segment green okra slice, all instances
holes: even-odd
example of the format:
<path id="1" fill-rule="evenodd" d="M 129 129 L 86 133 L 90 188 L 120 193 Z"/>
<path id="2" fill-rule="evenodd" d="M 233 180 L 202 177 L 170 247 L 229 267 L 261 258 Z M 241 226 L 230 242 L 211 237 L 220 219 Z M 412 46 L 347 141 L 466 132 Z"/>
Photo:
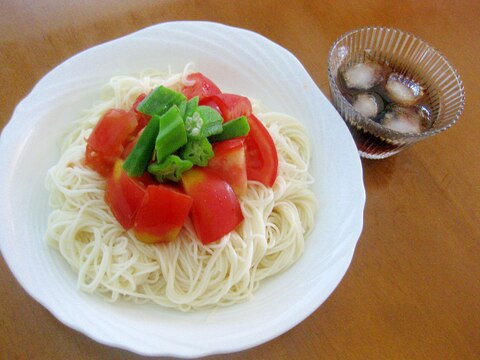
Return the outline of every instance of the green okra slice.
<path id="1" fill-rule="evenodd" d="M 214 153 L 211 145 L 207 138 L 202 138 L 198 139 L 189 139 L 186 145 L 181 151 L 180 156 L 184 159 L 191 161 L 195 165 L 199 166 L 204 167 L 208 165 L 208 161 L 214 156 Z"/>
<path id="2" fill-rule="evenodd" d="M 169 155 L 163 162 L 159 163 L 153 163 L 148 166 L 148 172 L 152 174 L 158 182 L 163 183 L 167 181 L 172 181 L 176 182 L 180 181 L 182 174 L 186 171 L 192 168 L 193 164 L 191 161 L 182 159 L 176 155 Z"/>
<path id="3" fill-rule="evenodd" d="M 145 171 L 152 158 L 152 155 L 155 147 L 155 143 L 159 130 L 159 116 L 153 116 L 143 130 L 137 142 L 125 161 L 122 168 L 127 172 L 127 174 L 132 177 L 141 176 Z"/>
<path id="4" fill-rule="evenodd" d="M 227 140 L 238 137 L 247 135 L 250 131 L 250 127 L 247 119 L 245 116 L 241 116 L 241 117 L 231 120 L 222 124 L 223 131 L 220 133 L 209 137 L 210 142 L 215 142 Z"/>
<path id="5" fill-rule="evenodd" d="M 162 162 L 167 156 L 172 154 L 187 143 L 187 135 L 184 122 L 180 115 L 180 111 L 177 106 L 173 106 L 159 118 L 159 130 L 155 145 L 155 156 L 157 162 Z"/>
<path id="6" fill-rule="evenodd" d="M 198 106 L 191 116 L 186 113 L 185 124 L 185 128 L 187 132 L 187 137 L 194 139 L 199 139 L 208 137 L 222 132 L 222 128 L 223 118 L 217 111 L 212 108 L 208 106 Z"/>
<path id="7" fill-rule="evenodd" d="M 179 106 L 182 102 L 186 101 L 186 97 L 182 93 L 172 90 L 161 85 L 148 94 L 137 106 L 137 110 L 142 113 L 153 116 L 154 115 L 161 115 L 170 109 L 174 105 Z"/>

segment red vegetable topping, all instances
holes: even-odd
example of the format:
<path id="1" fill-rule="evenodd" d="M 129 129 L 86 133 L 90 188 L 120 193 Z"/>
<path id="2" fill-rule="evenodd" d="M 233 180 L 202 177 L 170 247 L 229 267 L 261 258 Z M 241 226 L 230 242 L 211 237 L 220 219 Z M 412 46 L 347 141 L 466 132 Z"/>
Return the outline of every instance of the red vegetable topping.
<path id="1" fill-rule="evenodd" d="M 136 215 L 145 195 L 145 187 L 141 182 L 129 177 L 122 168 L 122 161 L 117 160 L 112 174 L 107 181 L 105 193 L 105 201 L 110 208 L 114 216 L 124 229 L 128 230 L 133 226 Z"/>
<path id="2" fill-rule="evenodd" d="M 249 116 L 252 112 L 252 106 L 250 100 L 246 97 L 238 95 L 232 94 L 219 93 L 208 97 L 200 101 L 200 105 L 207 105 L 212 107 L 218 110 L 226 122 L 241 116 Z"/>
<path id="3" fill-rule="evenodd" d="M 151 118 L 151 116 L 144 114 L 140 112 L 136 109 L 138 105 L 146 96 L 146 94 L 142 93 L 137 98 L 131 108 L 130 111 L 135 113 L 137 117 L 138 124 L 134 132 L 132 133 L 136 134 L 142 130 L 147 124 Z"/>
<path id="4" fill-rule="evenodd" d="M 116 159 L 121 156 L 124 149 L 124 144 L 135 129 L 138 123 L 136 115 L 134 113 L 116 109 L 111 109 L 104 114 L 95 127 L 87 141 L 86 156 L 86 164 L 95 170 L 100 174 L 107 177 L 111 172 Z"/>
<path id="5" fill-rule="evenodd" d="M 237 198 L 232 188 L 228 183 L 212 172 L 203 168 L 195 167 L 182 175 L 182 182 L 185 192 L 193 198 L 192 214 L 192 218 L 196 233 L 200 240 L 205 244 L 218 240 L 223 236 L 235 229 L 243 220 L 243 215 Z"/>
<path id="6" fill-rule="evenodd" d="M 195 81 L 194 85 L 183 87 L 182 93 L 189 99 L 199 95 L 200 100 L 204 98 L 212 95 L 221 93 L 221 90 L 209 79 L 200 73 L 192 73 L 187 76 L 187 80 Z"/>
<path id="7" fill-rule="evenodd" d="M 171 187 L 158 184 L 160 185 L 151 185 L 146 188 L 146 194 L 138 211 L 133 229 L 137 239 L 143 242 L 148 243 L 170 242 L 176 239 L 188 216 L 193 202 L 192 198 L 175 190 Z"/>
<path id="8" fill-rule="evenodd" d="M 214 172 L 223 179 L 228 182 L 238 197 L 247 194 L 247 176 L 245 150 L 245 138 L 234 138 L 234 139 L 223 141 L 213 144 L 214 156 L 209 162 L 207 168 Z"/>
<path id="9" fill-rule="evenodd" d="M 268 131 L 260 120 L 252 114 L 248 118 L 250 127 L 250 131 L 246 138 L 246 154 L 247 176 L 248 180 L 255 180 L 260 182 L 267 186 L 271 187 L 276 180 L 278 168 L 278 156 L 274 142 Z"/>

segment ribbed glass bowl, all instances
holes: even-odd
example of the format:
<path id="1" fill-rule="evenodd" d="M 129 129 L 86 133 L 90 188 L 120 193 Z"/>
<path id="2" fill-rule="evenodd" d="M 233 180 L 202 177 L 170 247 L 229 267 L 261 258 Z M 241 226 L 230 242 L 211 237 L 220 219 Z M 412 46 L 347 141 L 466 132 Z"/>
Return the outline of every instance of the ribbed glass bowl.
<path id="1" fill-rule="evenodd" d="M 382 27 L 364 27 L 346 33 L 336 40 L 330 51 L 328 59 L 328 70 L 330 89 L 333 103 L 345 121 L 351 132 L 361 156 L 366 158 L 379 159 L 389 157 L 422 140 L 444 131 L 453 125 L 460 116 L 464 108 L 465 98 L 464 88 L 457 72 L 444 56 L 430 45 L 413 34 L 398 29 Z M 422 86 L 430 106 L 430 125 L 420 133 L 405 133 L 393 130 L 383 126 L 379 123 L 358 113 L 344 96 L 339 88 L 338 76 L 339 69 L 367 61 L 372 61 L 387 65 L 397 73 L 413 80 Z"/>

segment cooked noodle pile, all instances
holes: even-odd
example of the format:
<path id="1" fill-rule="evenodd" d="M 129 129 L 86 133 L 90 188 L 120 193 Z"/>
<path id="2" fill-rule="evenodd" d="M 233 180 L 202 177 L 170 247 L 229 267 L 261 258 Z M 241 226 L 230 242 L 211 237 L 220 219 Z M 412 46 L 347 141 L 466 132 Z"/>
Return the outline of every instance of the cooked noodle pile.
<path id="1" fill-rule="evenodd" d="M 191 222 L 187 223 L 177 240 L 166 244 L 147 244 L 137 241 L 132 233 L 123 230 L 104 201 L 105 179 L 83 164 L 86 140 L 100 117 L 109 108 L 129 109 L 138 95 L 162 84 L 177 90 L 187 81 L 188 65 L 183 74 L 161 73 L 147 70 L 138 77 L 121 76 L 113 78 L 104 90 L 103 100 L 82 116 L 62 143 L 60 160 L 48 173 L 46 183 L 51 193 L 50 204 L 53 210 L 49 217 L 46 237 L 48 244 L 57 249 L 78 274 L 78 288 L 83 291 L 99 293 L 112 302 L 121 298 L 139 303 L 151 302 L 185 311 L 212 306 L 226 306 L 250 299 L 262 280 L 287 269 L 300 257 L 304 249 L 304 241 L 313 226 L 316 201 L 308 186 L 314 181 L 308 171 L 311 150 L 305 129 L 297 120 L 285 115 L 262 111 L 259 105 L 254 103 L 254 111 L 267 127 L 275 142 L 279 157 L 279 175 L 272 189 L 255 182 L 249 182 L 247 195 L 240 199 L 244 220 L 237 229 L 216 242 L 206 245 L 197 240 Z"/>

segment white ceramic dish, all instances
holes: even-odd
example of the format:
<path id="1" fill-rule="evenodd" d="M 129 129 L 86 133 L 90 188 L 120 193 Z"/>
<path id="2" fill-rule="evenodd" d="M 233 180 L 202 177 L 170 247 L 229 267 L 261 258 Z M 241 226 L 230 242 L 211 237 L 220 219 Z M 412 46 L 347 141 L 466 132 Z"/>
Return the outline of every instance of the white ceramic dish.
<path id="1" fill-rule="evenodd" d="M 265 342 L 287 331 L 311 314 L 332 292 L 347 270 L 362 228 L 365 197 L 360 160 L 354 143 L 343 121 L 296 58 L 284 48 L 253 32 L 210 22 L 172 22 L 157 25 L 87 50 L 69 59 L 48 73 L 16 108 L 11 120 L 3 130 L 0 145 L 0 166 L 2 170 L 0 181 L 0 242 L 2 254 L 15 276 L 28 293 L 62 322 L 99 342 L 146 355 L 166 355 L 184 357 L 194 357 L 242 350 Z M 59 254 L 45 245 L 43 238 L 49 211 L 48 194 L 44 187 L 46 170 L 57 161 L 59 154 L 58 144 L 61 137 L 82 110 L 90 107 L 99 96 L 101 86 L 113 75 L 136 73 L 149 67 L 181 71 L 186 63 L 191 62 L 227 92 L 242 93 L 261 100 L 268 109 L 294 115 L 306 125 L 313 139 L 313 158 L 311 170 L 317 181 L 313 187 L 320 204 L 313 233 L 308 238 L 304 255 L 290 270 L 263 283 L 252 301 L 230 307 L 191 313 L 183 313 L 150 305 L 138 305 L 122 302 L 111 304 L 94 295 L 76 291 L 76 276 Z"/>

